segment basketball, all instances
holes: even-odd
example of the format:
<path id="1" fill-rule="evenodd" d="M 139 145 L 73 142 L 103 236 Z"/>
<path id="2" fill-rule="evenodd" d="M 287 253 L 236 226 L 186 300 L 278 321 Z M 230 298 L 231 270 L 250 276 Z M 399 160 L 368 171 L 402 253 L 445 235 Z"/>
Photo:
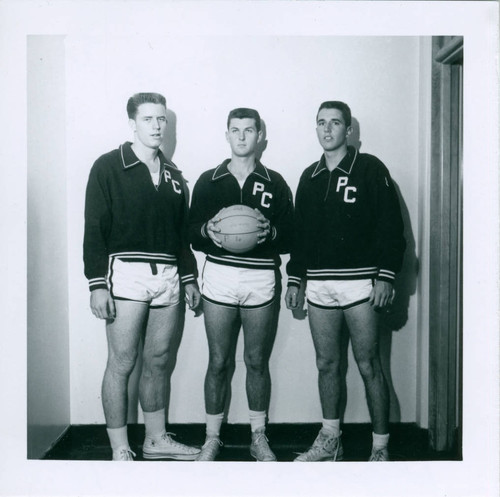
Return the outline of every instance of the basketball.
<path id="1" fill-rule="evenodd" d="M 250 251 L 257 245 L 258 239 L 258 234 L 263 230 L 256 225 L 258 225 L 257 214 L 255 210 L 245 205 L 234 205 L 229 207 L 222 213 L 221 218 L 215 225 L 222 230 L 217 235 L 221 242 L 223 248 L 233 253 L 244 253 Z"/>

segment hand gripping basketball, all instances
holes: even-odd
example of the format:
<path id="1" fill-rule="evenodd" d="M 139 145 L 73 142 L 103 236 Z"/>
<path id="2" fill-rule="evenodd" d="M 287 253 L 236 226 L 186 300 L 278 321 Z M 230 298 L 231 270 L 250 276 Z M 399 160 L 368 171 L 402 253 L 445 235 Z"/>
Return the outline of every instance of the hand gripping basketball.
<path id="1" fill-rule="evenodd" d="M 207 232 L 216 245 L 219 240 L 220 246 L 233 253 L 245 253 L 253 249 L 259 243 L 261 243 L 269 233 L 269 221 L 257 210 L 244 205 L 237 204 L 223 209 L 207 224 Z M 212 231 L 213 236 L 210 235 L 210 231 Z"/>

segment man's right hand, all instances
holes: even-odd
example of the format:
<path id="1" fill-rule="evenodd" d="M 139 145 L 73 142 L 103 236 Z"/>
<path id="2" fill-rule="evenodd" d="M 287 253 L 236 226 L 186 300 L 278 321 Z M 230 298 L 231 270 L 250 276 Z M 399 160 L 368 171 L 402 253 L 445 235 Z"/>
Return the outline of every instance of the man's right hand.
<path id="1" fill-rule="evenodd" d="M 116 313 L 114 301 L 107 289 L 96 289 L 91 292 L 90 301 L 90 307 L 93 313 L 97 318 L 102 319 L 115 319 Z"/>
<path id="2" fill-rule="evenodd" d="M 307 315 L 307 311 L 304 307 L 305 303 L 305 287 L 301 285 L 301 287 L 299 288 L 295 286 L 289 286 L 286 293 L 285 297 L 285 301 L 287 308 L 291 310 L 294 318 L 300 320 L 305 319 Z"/>
<path id="3" fill-rule="evenodd" d="M 206 226 L 206 230 L 208 235 L 214 244 L 219 247 L 222 247 L 221 240 L 217 236 L 218 232 L 219 234 L 221 230 L 218 226 L 217 228 L 217 224 L 221 219 L 221 213 L 227 208 L 222 208 L 214 217 L 207 222 Z"/>
<path id="4" fill-rule="evenodd" d="M 290 286 L 287 290 L 285 297 L 285 300 L 287 308 L 292 310 L 297 309 L 299 302 L 299 290 L 300 289 L 295 286 Z"/>

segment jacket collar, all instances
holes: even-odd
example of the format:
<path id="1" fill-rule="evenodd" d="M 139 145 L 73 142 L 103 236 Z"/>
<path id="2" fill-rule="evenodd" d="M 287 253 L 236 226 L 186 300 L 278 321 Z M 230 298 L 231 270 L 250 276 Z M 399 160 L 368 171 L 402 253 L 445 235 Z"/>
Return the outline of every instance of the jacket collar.
<path id="1" fill-rule="evenodd" d="M 131 147 L 132 143 L 130 142 L 126 142 L 119 147 L 122 166 L 125 170 L 142 163 L 138 158 Z M 172 168 L 178 170 L 177 166 L 172 162 L 167 159 L 164 155 L 161 150 L 158 150 L 158 155 L 160 162 L 161 169 L 164 169 L 166 167 Z"/>
<path id="2" fill-rule="evenodd" d="M 345 155 L 336 168 L 347 174 L 351 173 L 357 157 L 358 155 L 358 150 L 353 147 L 348 146 L 346 155 Z M 315 177 L 324 171 L 328 171 L 324 154 L 323 154 L 317 164 L 311 176 L 311 179 Z"/>
<path id="3" fill-rule="evenodd" d="M 231 161 L 230 159 L 226 159 L 216 168 L 212 176 L 212 181 L 218 180 L 226 176 L 231 175 L 231 172 L 229 171 L 228 166 Z M 260 161 L 256 160 L 256 165 L 255 169 L 251 173 L 259 176 L 265 180 L 270 182 L 271 180 L 269 173 L 267 169 Z"/>

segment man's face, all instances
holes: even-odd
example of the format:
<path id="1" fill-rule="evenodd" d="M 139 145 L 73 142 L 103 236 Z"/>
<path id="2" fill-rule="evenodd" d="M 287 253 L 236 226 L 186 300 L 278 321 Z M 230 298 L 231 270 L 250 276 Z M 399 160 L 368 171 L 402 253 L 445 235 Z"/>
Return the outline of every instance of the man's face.
<path id="1" fill-rule="evenodd" d="M 325 151 L 333 151 L 338 149 L 345 145 L 349 134 L 350 134 L 352 130 L 351 126 L 347 127 L 342 112 L 337 109 L 321 109 L 317 118 L 317 125 L 316 129 L 318 138 L 321 145 Z"/>
<path id="2" fill-rule="evenodd" d="M 262 136 L 262 132 L 257 130 L 254 118 L 231 118 L 228 129 L 226 133 L 226 138 L 231 148 L 232 153 L 236 156 L 245 157 L 252 155 L 256 150 L 257 143 L 260 142 Z"/>
<path id="3" fill-rule="evenodd" d="M 166 109 L 163 105 L 152 103 L 144 103 L 138 107 L 135 119 L 130 119 L 129 123 L 135 134 L 136 140 L 140 142 L 146 147 L 155 149 L 159 148 L 162 142 L 166 128 L 167 121 L 166 116 Z"/>

